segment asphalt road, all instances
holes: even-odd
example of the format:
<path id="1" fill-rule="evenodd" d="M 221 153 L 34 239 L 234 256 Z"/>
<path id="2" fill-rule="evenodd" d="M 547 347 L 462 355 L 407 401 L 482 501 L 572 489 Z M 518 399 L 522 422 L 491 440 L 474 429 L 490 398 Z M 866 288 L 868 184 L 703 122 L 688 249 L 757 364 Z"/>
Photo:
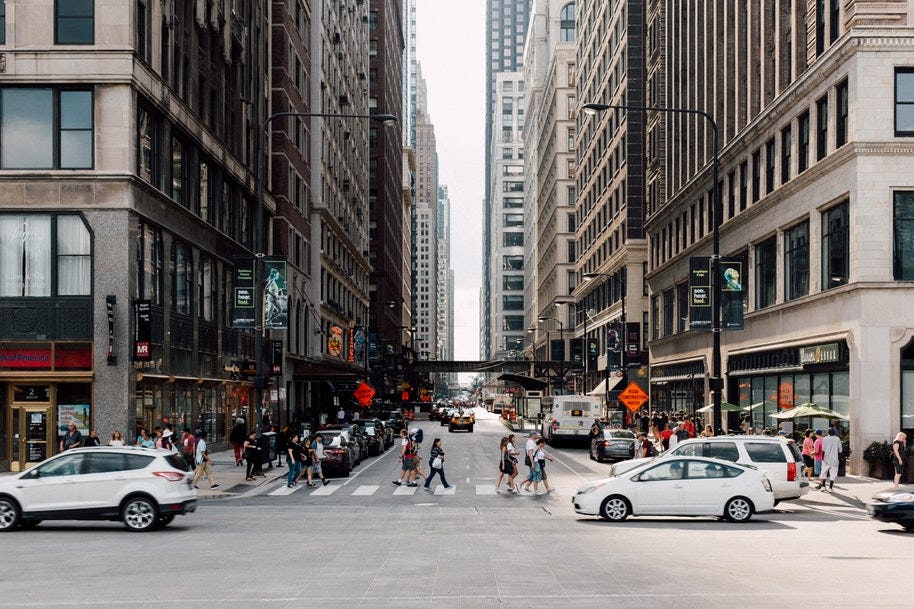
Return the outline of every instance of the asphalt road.
<path id="1" fill-rule="evenodd" d="M 910 590 L 904 574 L 914 569 L 914 535 L 869 519 L 858 508 L 806 500 L 778 505 L 779 511 L 739 526 L 711 519 L 643 518 L 612 525 L 573 514 L 568 493 L 607 468 L 589 461 L 584 450 L 568 448 L 551 451 L 558 460 L 548 468 L 557 493 L 539 496 L 494 495 L 498 438 L 506 433 L 498 421 L 478 421 L 475 434 L 449 433 L 435 423 L 422 423 L 426 430 L 425 456 L 433 436 L 443 437 L 449 481 L 455 485 L 453 495 L 417 491 L 407 495 L 389 482 L 399 473 L 394 450 L 362 464 L 350 478 L 335 481 L 319 493 L 302 488 L 284 496 L 285 484 L 272 484 L 258 497 L 203 502 L 196 514 L 179 518 L 165 530 L 133 535 L 116 523 L 44 523 L 35 530 L 0 535 L 0 608 L 140 607 L 181 606 L 204 608 L 381 608 L 414 609 L 668 607 L 778 607 L 805 604 L 830 608 L 902 605 Z"/>

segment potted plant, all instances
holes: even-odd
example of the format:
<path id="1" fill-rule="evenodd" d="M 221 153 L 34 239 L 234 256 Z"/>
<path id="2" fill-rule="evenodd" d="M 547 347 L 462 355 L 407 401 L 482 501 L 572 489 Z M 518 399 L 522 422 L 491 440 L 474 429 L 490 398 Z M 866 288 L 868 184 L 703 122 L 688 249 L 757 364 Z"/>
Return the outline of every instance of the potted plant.
<path id="1" fill-rule="evenodd" d="M 864 450 L 863 457 L 868 463 L 870 468 L 869 472 L 870 476 L 880 479 L 891 479 L 894 473 L 894 469 L 891 463 L 892 451 L 892 445 L 886 441 L 874 441 Z"/>

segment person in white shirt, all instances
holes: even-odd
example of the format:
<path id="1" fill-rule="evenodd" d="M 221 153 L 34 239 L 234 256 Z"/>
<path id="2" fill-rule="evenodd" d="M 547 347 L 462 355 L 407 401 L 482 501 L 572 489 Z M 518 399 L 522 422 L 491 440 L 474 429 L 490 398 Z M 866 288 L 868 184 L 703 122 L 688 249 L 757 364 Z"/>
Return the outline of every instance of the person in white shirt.
<path id="1" fill-rule="evenodd" d="M 840 455 L 842 448 L 842 443 L 840 439 L 836 434 L 835 429 L 830 427 L 827 432 L 828 434 L 822 441 L 822 446 L 823 456 L 819 483 L 815 488 L 824 492 L 830 492 L 834 487 L 834 483 L 837 476 L 840 459 Z"/>
<path id="2" fill-rule="evenodd" d="M 338 423 L 343 423 L 345 420 L 346 414 L 345 410 L 341 407 L 340 408 L 336 415 Z"/>
<path id="3" fill-rule="evenodd" d="M 208 452 L 205 440 L 205 433 L 199 430 L 195 435 L 197 438 L 195 459 L 196 467 L 193 483 L 195 488 L 198 488 L 197 483 L 201 477 L 205 476 L 211 485 L 211 489 L 219 488 L 221 485 L 215 482 L 212 472 L 212 462 Z"/>

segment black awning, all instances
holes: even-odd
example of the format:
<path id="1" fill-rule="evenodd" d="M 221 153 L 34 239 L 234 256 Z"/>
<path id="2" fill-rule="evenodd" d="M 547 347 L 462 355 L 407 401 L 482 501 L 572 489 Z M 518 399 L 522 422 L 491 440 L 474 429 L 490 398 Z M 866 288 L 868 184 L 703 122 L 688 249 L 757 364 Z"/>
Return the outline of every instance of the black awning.
<path id="1" fill-rule="evenodd" d="M 496 378 L 500 380 L 517 384 L 526 390 L 538 390 L 545 389 L 548 385 L 548 383 L 532 377 L 507 373 L 505 373 Z"/>

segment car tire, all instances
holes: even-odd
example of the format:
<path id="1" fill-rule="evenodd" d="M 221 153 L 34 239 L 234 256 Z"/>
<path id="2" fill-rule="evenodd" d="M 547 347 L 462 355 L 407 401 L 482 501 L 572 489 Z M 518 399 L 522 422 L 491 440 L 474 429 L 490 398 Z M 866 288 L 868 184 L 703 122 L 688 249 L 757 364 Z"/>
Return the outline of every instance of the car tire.
<path id="1" fill-rule="evenodd" d="M 165 527 L 172 523 L 175 517 L 175 514 L 168 514 L 170 515 L 160 516 L 158 520 L 158 527 Z"/>
<path id="2" fill-rule="evenodd" d="M 598 461 L 597 457 L 595 455 L 593 450 L 593 446 L 591 446 L 589 452 L 589 456 L 590 460 L 597 461 Z"/>
<path id="3" fill-rule="evenodd" d="M 140 495 L 128 498 L 124 503 L 121 510 L 121 519 L 128 529 L 135 532 L 143 532 L 148 531 L 156 527 L 159 522 L 158 508 L 155 502 L 150 497 Z"/>
<path id="4" fill-rule="evenodd" d="M 21 511 L 19 506 L 16 501 L 8 497 L 0 497 L 0 532 L 5 532 L 13 530 L 21 523 Z"/>
<path id="5" fill-rule="evenodd" d="M 736 523 L 743 523 L 749 521 L 754 513 L 754 507 L 751 501 L 747 497 L 737 496 L 728 500 L 724 508 L 724 516 L 728 521 Z"/>
<path id="6" fill-rule="evenodd" d="M 474 429 L 474 426 L 472 425 L 470 425 L 468 429 L 469 432 L 472 433 L 473 433 Z"/>
<path id="7" fill-rule="evenodd" d="M 611 522 L 623 522 L 631 513 L 631 506 L 629 501 L 624 497 L 620 495 L 611 495 L 604 499 L 600 506 L 600 516 L 605 520 Z"/>
<path id="8" fill-rule="evenodd" d="M 914 523 L 909 523 L 911 524 L 901 524 L 902 528 L 907 531 L 912 532 L 914 532 Z"/>
<path id="9" fill-rule="evenodd" d="M 449 425 L 448 428 L 449 433 L 453 433 L 454 431 L 454 427 L 451 425 Z"/>

